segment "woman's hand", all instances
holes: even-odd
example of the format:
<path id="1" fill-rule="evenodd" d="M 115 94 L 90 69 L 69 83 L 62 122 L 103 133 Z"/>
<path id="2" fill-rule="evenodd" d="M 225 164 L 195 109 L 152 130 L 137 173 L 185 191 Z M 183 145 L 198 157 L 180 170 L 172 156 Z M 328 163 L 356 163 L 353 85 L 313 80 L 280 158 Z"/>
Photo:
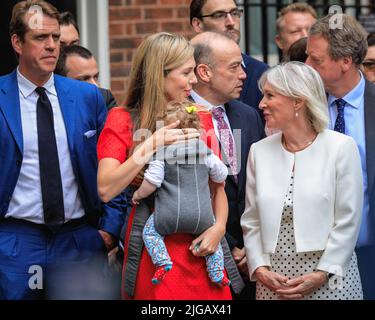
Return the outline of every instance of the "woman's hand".
<path id="1" fill-rule="evenodd" d="M 153 145 L 156 150 L 163 146 L 172 144 L 178 142 L 198 138 L 200 134 L 198 130 L 192 128 L 180 129 L 176 129 L 180 122 L 179 120 L 175 122 L 161 128 L 155 131 L 152 136 Z"/>
<path id="2" fill-rule="evenodd" d="M 195 256 L 205 256 L 211 254 L 215 252 L 221 240 L 225 233 L 225 228 L 216 223 L 216 224 L 209 228 L 199 236 L 193 240 L 191 245 L 189 248 Z"/>
<path id="3" fill-rule="evenodd" d="M 269 270 L 268 267 L 263 266 L 259 267 L 255 270 L 255 275 L 258 281 L 259 281 L 265 286 L 269 289 L 275 292 L 284 288 L 286 288 L 288 279 L 288 277 L 279 274 L 275 272 Z"/>
<path id="4" fill-rule="evenodd" d="M 323 271 L 316 271 L 304 275 L 299 277 L 293 278 L 287 281 L 287 285 L 289 288 L 280 289 L 275 292 L 283 299 L 300 299 L 305 296 L 310 294 L 320 287 L 325 284 L 327 280 L 327 274 Z"/>

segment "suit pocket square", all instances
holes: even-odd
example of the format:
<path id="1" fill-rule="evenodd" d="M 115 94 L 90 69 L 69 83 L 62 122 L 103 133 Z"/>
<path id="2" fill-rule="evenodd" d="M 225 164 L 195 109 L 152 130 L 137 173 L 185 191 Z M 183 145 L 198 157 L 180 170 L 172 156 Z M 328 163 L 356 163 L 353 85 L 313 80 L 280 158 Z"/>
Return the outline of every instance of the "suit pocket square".
<path id="1" fill-rule="evenodd" d="M 92 137 L 95 136 L 97 131 L 95 130 L 90 130 L 86 132 L 85 131 L 84 136 L 88 139 Z"/>

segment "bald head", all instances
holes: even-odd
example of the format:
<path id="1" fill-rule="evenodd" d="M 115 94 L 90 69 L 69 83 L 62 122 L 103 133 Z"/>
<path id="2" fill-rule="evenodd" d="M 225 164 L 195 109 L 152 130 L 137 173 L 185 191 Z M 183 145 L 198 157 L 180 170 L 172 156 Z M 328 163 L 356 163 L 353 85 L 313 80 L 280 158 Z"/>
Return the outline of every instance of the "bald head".
<path id="1" fill-rule="evenodd" d="M 198 80 L 197 84 L 193 86 L 194 90 L 202 97 L 214 105 L 218 105 L 223 104 L 231 100 L 239 98 L 242 87 L 246 74 L 242 67 L 242 57 L 240 48 L 235 41 L 221 34 L 213 32 L 204 32 L 195 36 L 191 41 L 194 48 L 194 57 L 197 65 L 195 72 Z"/>
<path id="2" fill-rule="evenodd" d="M 194 57 L 197 64 L 216 65 L 216 57 L 219 52 L 224 48 L 233 47 L 239 47 L 235 41 L 222 34 L 215 32 L 202 32 L 193 37 L 190 41 L 194 47 L 195 51 Z"/>

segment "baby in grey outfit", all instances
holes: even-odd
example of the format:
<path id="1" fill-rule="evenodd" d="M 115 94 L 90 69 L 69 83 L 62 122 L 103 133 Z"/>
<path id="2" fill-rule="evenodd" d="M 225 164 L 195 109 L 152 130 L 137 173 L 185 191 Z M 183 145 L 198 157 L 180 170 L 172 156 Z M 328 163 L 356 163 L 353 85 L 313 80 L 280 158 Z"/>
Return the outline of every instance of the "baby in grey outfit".
<path id="1" fill-rule="evenodd" d="M 137 204 L 142 199 L 147 197 L 155 191 L 155 211 L 148 219 L 143 231 L 143 239 L 147 250 L 157 269 L 152 279 L 153 284 L 158 284 L 172 268 L 173 263 L 169 255 L 164 242 L 164 236 L 173 233 L 188 233 L 199 235 L 215 223 L 215 219 L 211 204 L 209 184 L 209 179 L 216 183 L 223 183 L 226 179 L 228 171 L 224 163 L 200 140 L 196 139 L 164 147 L 158 151 L 145 172 L 143 181 L 140 187 L 133 195 L 133 203 Z M 165 126 L 179 120 L 181 129 L 186 128 L 199 128 L 199 118 L 196 107 L 188 103 L 175 103 L 169 105 L 162 119 Z M 212 282 L 225 286 L 230 284 L 229 279 L 225 276 L 223 251 L 220 242 L 217 249 L 213 254 L 205 256 L 208 274 Z M 200 250 L 198 245 L 195 250 Z"/>

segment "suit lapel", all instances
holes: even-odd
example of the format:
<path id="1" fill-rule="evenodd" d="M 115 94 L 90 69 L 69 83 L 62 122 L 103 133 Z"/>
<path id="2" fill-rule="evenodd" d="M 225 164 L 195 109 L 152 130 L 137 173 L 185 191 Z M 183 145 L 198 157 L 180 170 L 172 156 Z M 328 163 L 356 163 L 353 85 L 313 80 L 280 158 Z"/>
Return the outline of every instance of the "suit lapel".
<path id="1" fill-rule="evenodd" d="M 368 194 L 372 194 L 373 186 L 374 188 L 375 170 L 375 128 L 374 124 L 375 120 L 375 86 L 371 83 L 366 80 L 365 93 L 364 97 L 365 115 L 365 124 L 366 146 L 366 162 L 367 166 L 368 186 Z"/>
<path id="2" fill-rule="evenodd" d="M 20 108 L 19 91 L 17 79 L 17 72 L 15 69 L 8 77 L 4 82 L 3 86 L 0 89 L 0 111 L 3 113 L 6 120 L 18 147 L 21 153 L 23 152 L 23 142 L 22 125 Z"/>
<path id="3" fill-rule="evenodd" d="M 55 86 L 60 106 L 63 117 L 66 130 L 69 147 L 72 156 L 74 147 L 75 120 L 77 112 L 76 99 L 75 94 L 71 92 L 71 91 L 67 83 L 63 78 L 55 76 Z"/>

